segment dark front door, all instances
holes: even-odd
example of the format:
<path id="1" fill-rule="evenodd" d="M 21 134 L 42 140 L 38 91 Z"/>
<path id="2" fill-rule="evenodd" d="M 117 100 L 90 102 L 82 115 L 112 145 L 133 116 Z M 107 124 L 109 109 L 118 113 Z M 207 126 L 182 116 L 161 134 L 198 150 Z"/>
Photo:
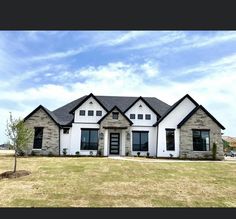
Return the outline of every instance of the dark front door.
<path id="1" fill-rule="evenodd" d="M 110 154 L 114 154 L 119 155 L 120 139 L 120 134 L 118 133 L 110 133 Z"/>

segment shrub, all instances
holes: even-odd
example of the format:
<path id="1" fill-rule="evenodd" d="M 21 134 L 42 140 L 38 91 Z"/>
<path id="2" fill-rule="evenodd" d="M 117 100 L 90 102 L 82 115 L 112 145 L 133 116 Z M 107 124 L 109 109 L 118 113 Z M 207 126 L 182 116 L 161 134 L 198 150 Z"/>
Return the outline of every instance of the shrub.
<path id="1" fill-rule="evenodd" d="M 23 150 L 19 150 L 18 152 L 18 156 L 25 156 L 25 152 Z"/>
<path id="2" fill-rule="evenodd" d="M 101 157 L 102 155 L 102 150 L 100 148 L 97 153 L 97 155 Z"/>
<path id="3" fill-rule="evenodd" d="M 35 156 L 36 155 L 35 151 L 32 150 L 31 155 L 31 156 Z"/>
<path id="4" fill-rule="evenodd" d="M 147 153 L 147 157 L 150 157 L 150 153 L 148 151 Z"/>
<path id="5" fill-rule="evenodd" d="M 128 150 L 126 153 L 126 156 L 130 156 L 128 155 L 130 154 Z"/>
<path id="6" fill-rule="evenodd" d="M 173 154 L 169 154 L 170 156 L 171 159 L 173 156 Z"/>
<path id="7" fill-rule="evenodd" d="M 90 156 L 93 156 L 93 151 L 90 151 Z"/>
<path id="8" fill-rule="evenodd" d="M 63 155 L 67 155 L 67 148 L 63 148 Z"/>
<path id="9" fill-rule="evenodd" d="M 52 157 L 53 155 L 54 154 L 50 151 L 48 154 L 49 157 Z"/>
<path id="10" fill-rule="evenodd" d="M 76 156 L 79 156 L 80 154 L 79 150 L 78 152 L 77 150 L 75 153 Z"/>
<path id="11" fill-rule="evenodd" d="M 212 149 L 212 156 L 213 160 L 216 160 L 217 149 L 217 145 L 214 141 Z"/>
<path id="12" fill-rule="evenodd" d="M 140 152 L 137 152 L 137 156 L 139 157 L 140 156 Z"/>

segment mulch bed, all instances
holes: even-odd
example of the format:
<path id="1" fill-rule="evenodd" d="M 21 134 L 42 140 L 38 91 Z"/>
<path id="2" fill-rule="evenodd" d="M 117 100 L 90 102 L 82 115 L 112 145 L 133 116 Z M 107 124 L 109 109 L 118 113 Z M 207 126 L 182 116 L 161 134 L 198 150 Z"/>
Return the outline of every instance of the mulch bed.
<path id="1" fill-rule="evenodd" d="M 29 171 L 23 170 L 19 170 L 15 172 L 11 171 L 7 171 L 0 174 L 0 179 L 9 178 L 16 178 L 29 175 L 32 173 Z"/>

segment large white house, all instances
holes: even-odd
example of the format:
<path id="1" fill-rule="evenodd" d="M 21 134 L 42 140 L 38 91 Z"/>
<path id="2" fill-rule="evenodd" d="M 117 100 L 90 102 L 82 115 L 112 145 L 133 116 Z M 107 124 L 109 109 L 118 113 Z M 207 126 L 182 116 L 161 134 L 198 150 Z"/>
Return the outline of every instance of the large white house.
<path id="1" fill-rule="evenodd" d="M 24 119 L 25 123 L 29 128 L 34 130 L 34 136 L 28 146 L 28 153 L 36 153 L 44 155 L 52 154 L 61 155 L 65 150 L 68 155 L 97 155 L 97 152 L 103 156 L 117 155 L 122 156 L 129 156 L 136 155 L 139 151 L 141 156 L 166 157 L 195 158 L 212 158 L 212 154 L 211 150 L 214 142 L 217 146 L 217 159 L 223 159 L 223 149 L 221 135 L 221 129 L 225 128 L 203 107 L 187 94 L 171 106 L 154 97 L 134 97 L 112 96 L 97 96 L 89 94 L 63 106 L 53 111 L 49 111 L 48 109 L 40 105 Z"/>

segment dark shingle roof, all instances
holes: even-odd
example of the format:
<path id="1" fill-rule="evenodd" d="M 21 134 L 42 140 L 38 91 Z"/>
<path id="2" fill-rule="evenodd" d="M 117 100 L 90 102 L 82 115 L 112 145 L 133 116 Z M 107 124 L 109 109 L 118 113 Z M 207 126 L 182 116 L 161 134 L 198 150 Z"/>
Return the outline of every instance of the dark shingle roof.
<path id="1" fill-rule="evenodd" d="M 105 106 L 108 111 L 112 109 L 115 106 L 119 107 L 119 109 L 123 112 L 139 97 L 109 96 L 96 96 L 96 98 Z M 67 104 L 51 112 L 55 115 L 56 119 L 60 125 L 66 125 L 70 124 L 73 120 L 73 114 L 68 113 L 74 108 L 88 96 L 84 96 Z M 164 112 L 169 109 L 170 106 L 162 101 L 154 97 L 143 97 L 158 114 L 163 115 Z"/>

